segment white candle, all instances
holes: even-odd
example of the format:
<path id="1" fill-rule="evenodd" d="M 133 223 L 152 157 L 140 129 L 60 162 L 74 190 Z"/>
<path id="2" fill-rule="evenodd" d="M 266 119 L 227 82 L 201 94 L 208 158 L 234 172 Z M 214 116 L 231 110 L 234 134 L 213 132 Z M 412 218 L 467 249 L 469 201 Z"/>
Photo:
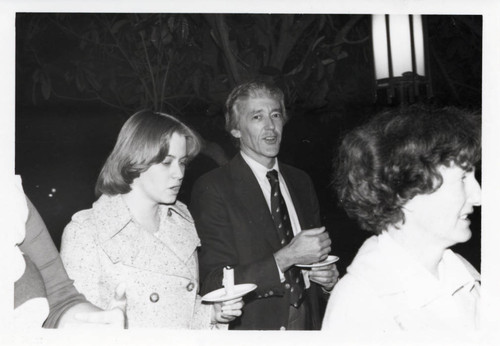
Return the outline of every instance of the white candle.
<path id="1" fill-rule="evenodd" d="M 234 270 L 230 267 L 225 267 L 223 270 L 223 285 L 225 289 L 226 295 L 232 295 L 234 292 Z"/>

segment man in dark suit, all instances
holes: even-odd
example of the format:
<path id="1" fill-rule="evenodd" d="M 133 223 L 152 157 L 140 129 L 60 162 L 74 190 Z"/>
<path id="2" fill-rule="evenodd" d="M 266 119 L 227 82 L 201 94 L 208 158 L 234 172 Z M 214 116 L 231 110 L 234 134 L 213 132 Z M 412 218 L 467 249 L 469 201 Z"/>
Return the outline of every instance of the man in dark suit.
<path id="1" fill-rule="evenodd" d="M 326 298 L 338 279 L 338 272 L 334 263 L 302 272 L 295 264 L 311 264 L 325 260 L 329 254 L 331 242 L 327 233 L 320 223 L 319 206 L 311 179 L 305 172 L 279 162 L 276 158 L 280 148 L 283 127 L 287 119 L 283 94 L 280 89 L 262 82 L 251 82 L 240 85 L 233 90 L 226 101 L 226 128 L 239 143 L 240 151 L 228 164 L 204 175 L 196 182 L 192 192 L 191 209 L 202 244 L 199 255 L 201 290 L 203 294 L 222 287 L 223 270 L 225 266 L 233 266 L 235 284 L 253 283 L 258 286 L 255 291 L 247 295 L 243 315 L 230 325 L 231 329 L 259 330 L 264 329 L 289 329 L 296 330 L 319 329 L 321 325 L 320 299 Z"/>

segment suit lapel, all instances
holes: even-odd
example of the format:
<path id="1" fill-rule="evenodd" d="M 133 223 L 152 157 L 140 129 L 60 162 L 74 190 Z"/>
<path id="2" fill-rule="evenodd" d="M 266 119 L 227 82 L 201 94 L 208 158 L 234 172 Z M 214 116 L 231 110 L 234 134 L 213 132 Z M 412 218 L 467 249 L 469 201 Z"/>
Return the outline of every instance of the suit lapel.
<path id="1" fill-rule="evenodd" d="M 276 251 L 280 249 L 280 244 L 277 232 L 264 196 L 258 182 L 253 173 L 239 153 L 230 163 L 231 173 L 231 177 L 234 182 L 234 190 L 236 198 L 241 205 L 246 209 L 246 213 L 256 226 L 255 229 L 262 234 L 263 238 L 266 239 L 271 246 Z"/>
<path id="2" fill-rule="evenodd" d="M 294 181 L 293 177 L 285 165 L 280 164 L 280 172 L 283 177 L 288 190 L 290 194 L 295 211 L 299 220 L 299 223 L 302 230 L 306 224 L 304 219 L 303 212 L 304 209 L 301 204 L 301 200 L 297 192 L 297 188 L 301 182 Z"/>

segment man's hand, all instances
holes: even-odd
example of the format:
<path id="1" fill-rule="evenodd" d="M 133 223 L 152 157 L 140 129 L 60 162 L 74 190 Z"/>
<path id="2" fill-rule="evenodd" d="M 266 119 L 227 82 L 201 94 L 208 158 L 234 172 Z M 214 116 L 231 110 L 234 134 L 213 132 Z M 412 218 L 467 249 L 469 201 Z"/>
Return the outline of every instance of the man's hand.
<path id="1" fill-rule="evenodd" d="M 68 309 L 60 319 L 58 324 L 58 328 L 79 328 L 94 327 L 123 328 L 127 328 L 126 311 L 126 294 L 124 284 L 117 285 L 117 287 L 113 298 L 109 305 L 107 310 L 103 310 L 90 303 L 82 303 L 75 305 Z"/>
<path id="2" fill-rule="evenodd" d="M 331 291 L 335 285 L 338 281 L 339 277 L 339 273 L 334 263 L 326 266 L 316 267 L 311 268 L 309 272 L 309 279 L 314 282 L 320 285 L 327 291 Z"/>
<path id="3" fill-rule="evenodd" d="M 290 243 L 278 251 L 274 254 L 276 261 L 282 272 L 284 272 L 292 266 L 296 264 L 312 264 L 326 259 L 331 250 L 331 241 L 328 234 L 325 230 L 325 227 L 321 227 L 302 231 L 296 235 L 290 242 Z"/>
<path id="4" fill-rule="evenodd" d="M 242 315 L 242 309 L 244 305 L 242 298 L 238 298 L 220 303 L 213 304 L 212 323 L 228 323 L 232 321 L 236 318 Z"/>

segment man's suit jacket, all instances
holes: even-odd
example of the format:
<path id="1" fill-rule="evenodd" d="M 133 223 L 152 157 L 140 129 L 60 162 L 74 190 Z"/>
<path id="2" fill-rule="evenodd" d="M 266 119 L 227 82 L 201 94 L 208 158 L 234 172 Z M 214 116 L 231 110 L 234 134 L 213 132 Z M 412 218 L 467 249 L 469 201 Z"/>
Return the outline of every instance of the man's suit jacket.
<path id="1" fill-rule="evenodd" d="M 223 268 L 229 265 L 234 267 L 235 284 L 252 283 L 258 285 L 257 290 L 245 297 L 246 304 L 243 310 L 243 316 L 232 323 L 230 328 L 235 329 L 259 330 L 264 329 L 282 329 L 287 327 L 290 304 L 288 286 L 286 282 L 281 283 L 278 269 L 273 254 L 281 248 L 276 229 L 264 196 L 255 176 L 239 153 L 226 165 L 210 172 L 198 179 L 193 189 L 190 207 L 201 242 L 199 257 L 200 267 L 201 295 L 222 287 Z M 302 229 L 306 229 L 320 227 L 319 203 L 311 180 L 305 172 L 279 162 L 280 171 L 290 192 Z M 320 295 L 316 284 L 312 283 L 307 292 L 306 304 L 310 305 L 311 317 L 311 329 L 319 329 L 321 325 L 318 300 Z"/>

